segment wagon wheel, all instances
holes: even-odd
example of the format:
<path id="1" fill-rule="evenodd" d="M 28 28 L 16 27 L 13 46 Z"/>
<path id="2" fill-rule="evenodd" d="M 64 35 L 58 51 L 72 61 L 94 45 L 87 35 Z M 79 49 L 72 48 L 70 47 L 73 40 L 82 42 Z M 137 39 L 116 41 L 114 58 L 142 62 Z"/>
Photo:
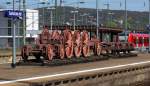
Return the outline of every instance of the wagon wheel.
<path id="1" fill-rule="evenodd" d="M 28 52 L 27 47 L 23 47 L 21 53 L 22 58 L 24 62 L 27 62 L 28 61 L 28 57 L 27 50 Z"/>
<path id="2" fill-rule="evenodd" d="M 65 48 L 65 53 L 67 58 L 71 58 L 73 55 L 73 47 L 71 45 L 69 48 L 69 46 Z"/>
<path id="3" fill-rule="evenodd" d="M 82 44 L 83 42 L 82 53 L 84 57 L 90 56 L 89 55 L 90 47 L 88 46 L 89 42 L 89 36 L 87 31 L 83 31 L 82 34 Z"/>
<path id="4" fill-rule="evenodd" d="M 123 49 L 123 44 L 121 43 L 119 43 L 119 55 L 121 51 L 122 53 Z"/>
<path id="5" fill-rule="evenodd" d="M 74 53 L 77 58 L 81 56 L 81 46 L 75 46 L 74 49 Z"/>
<path id="6" fill-rule="evenodd" d="M 47 49 L 46 55 L 48 59 L 48 60 L 52 60 L 54 55 L 54 53 L 51 45 L 49 45 L 45 48 Z"/>
<path id="7" fill-rule="evenodd" d="M 60 59 L 64 59 L 65 55 L 65 50 L 63 45 L 60 45 L 59 48 L 59 53 Z"/>
<path id="8" fill-rule="evenodd" d="M 85 57 L 89 56 L 89 49 L 90 49 L 88 45 L 84 45 L 82 49 L 83 56 Z"/>
<path id="9" fill-rule="evenodd" d="M 95 53 L 98 57 L 101 53 L 102 49 L 99 43 L 96 43 L 95 48 Z"/>
<path id="10" fill-rule="evenodd" d="M 122 46 L 122 51 L 125 55 L 128 48 L 128 44 L 127 43 L 123 43 Z"/>
<path id="11" fill-rule="evenodd" d="M 134 51 L 134 48 L 132 43 L 128 43 L 128 47 L 127 52 L 130 53 L 133 49 Z"/>
<path id="12" fill-rule="evenodd" d="M 65 54 L 67 58 L 71 58 L 73 55 L 73 43 L 72 34 L 70 30 L 64 30 L 64 34 L 65 46 Z"/>
<path id="13" fill-rule="evenodd" d="M 74 45 L 75 43 L 74 50 L 74 54 L 76 58 L 77 56 L 77 58 L 81 56 L 82 47 L 81 46 L 81 38 L 80 31 L 76 30 L 74 33 L 74 38 L 73 36 L 74 40 Z"/>

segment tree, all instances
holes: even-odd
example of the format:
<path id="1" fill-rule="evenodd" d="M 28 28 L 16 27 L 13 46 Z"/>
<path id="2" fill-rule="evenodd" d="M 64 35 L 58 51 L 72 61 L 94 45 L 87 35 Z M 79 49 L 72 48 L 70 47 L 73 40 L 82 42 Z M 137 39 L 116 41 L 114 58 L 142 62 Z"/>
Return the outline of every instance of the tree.
<path id="1" fill-rule="evenodd" d="M 109 21 L 106 23 L 106 27 L 117 27 L 117 23 L 113 21 Z"/>

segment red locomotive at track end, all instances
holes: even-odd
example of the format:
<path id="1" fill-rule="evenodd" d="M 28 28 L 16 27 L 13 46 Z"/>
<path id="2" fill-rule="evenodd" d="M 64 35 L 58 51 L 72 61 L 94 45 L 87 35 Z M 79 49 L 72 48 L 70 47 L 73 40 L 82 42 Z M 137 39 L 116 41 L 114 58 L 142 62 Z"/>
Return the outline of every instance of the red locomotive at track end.
<path id="1" fill-rule="evenodd" d="M 145 34 L 135 33 L 129 33 L 128 40 L 129 43 L 133 43 L 134 47 L 138 47 L 139 48 L 143 47 L 148 48 L 149 44 L 149 34 Z"/>

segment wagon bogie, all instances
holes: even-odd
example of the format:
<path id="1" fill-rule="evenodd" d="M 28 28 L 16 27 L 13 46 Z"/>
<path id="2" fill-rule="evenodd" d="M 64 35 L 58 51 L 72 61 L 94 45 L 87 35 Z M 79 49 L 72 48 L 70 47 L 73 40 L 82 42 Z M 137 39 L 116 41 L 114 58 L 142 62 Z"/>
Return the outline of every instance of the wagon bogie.
<path id="1" fill-rule="evenodd" d="M 36 54 L 34 55 L 36 59 L 36 62 L 41 62 L 42 61 L 41 56 L 40 54 Z"/>
<path id="2" fill-rule="evenodd" d="M 21 51 L 22 60 L 23 58 L 24 62 L 27 62 L 28 60 L 29 55 L 30 56 L 32 49 L 32 48 L 29 44 L 28 46 L 26 45 L 24 46 L 23 47 Z"/>
<path id="3" fill-rule="evenodd" d="M 108 43 L 101 42 L 103 43 L 100 44 L 101 48 L 101 54 L 106 55 L 110 54 L 111 52 L 111 45 Z"/>
<path id="4" fill-rule="evenodd" d="M 130 51 L 134 51 L 134 45 L 132 43 L 128 43 L 128 45 L 127 52 L 130 53 Z"/>
<path id="5" fill-rule="evenodd" d="M 23 53 L 21 55 L 24 62 L 27 62 L 28 61 L 28 57 L 27 53 L 24 52 L 24 50 L 23 48 L 21 53 Z"/>
<path id="6" fill-rule="evenodd" d="M 94 54 L 98 56 L 100 56 L 102 52 L 102 47 L 101 47 L 99 42 L 97 43 L 95 43 L 94 48 Z"/>
<path id="7" fill-rule="evenodd" d="M 53 47 L 52 45 L 48 44 L 46 47 L 46 56 L 47 58 L 45 59 L 52 60 L 54 56 Z"/>

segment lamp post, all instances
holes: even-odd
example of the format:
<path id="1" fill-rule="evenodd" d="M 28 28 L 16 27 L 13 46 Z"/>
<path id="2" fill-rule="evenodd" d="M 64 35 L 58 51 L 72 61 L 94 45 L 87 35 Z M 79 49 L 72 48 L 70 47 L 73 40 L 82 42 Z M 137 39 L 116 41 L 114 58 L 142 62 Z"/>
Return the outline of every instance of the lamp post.
<path id="1" fill-rule="evenodd" d="M 106 10 L 107 8 L 107 22 L 106 25 L 108 22 L 108 26 L 109 28 L 110 20 L 110 14 L 109 16 L 110 10 L 110 3 L 108 2 L 105 4 L 103 4 L 107 6 Z"/>
<path id="2" fill-rule="evenodd" d="M 18 40 L 17 38 L 18 45 L 18 49 L 20 46 L 20 42 L 19 38 L 20 34 L 20 21 L 18 21 L 18 26 L 17 30 Z M 20 12 L 21 8 L 21 0 L 18 1 L 19 5 L 18 7 L 20 7 L 18 9 Z"/>
<path id="3" fill-rule="evenodd" d="M 150 26 L 149 28 L 149 54 L 150 52 Z M 150 0 L 149 1 L 149 27 L 150 25 Z"/>
<path id="4" fill-rule="evenodd" d="M 88 19 L 88 15 L 90 14 L 86 13 L 85 13 L 79 16 L 83 17 L 82 18 L 82 25 L 84 25 L 84 16 L 85 18 L 85 23 L 87 26 Z"/>
<path id="5" fill-rule="evenodd" d="M 127 23 L 127 15 L 128 17 L 127 12 L 127 1 L 125 0 L 125 42 L 127 42 L 127 26 L 128 28 Z"/>
<path id="6" fill-rule="evenodd" d="M 23 15 L 24 13 L 23 18 L 23 45 L 27 44 L 26 43 L 26 0 L 23 0 Z"/>
<path id="7" fill-rule="evenodd" d="M 92 26 L 94 16 L 89 16 L 90 21 L 89 21 Z"/>
<path id="8" fill-rule="evenodd" d="M 62 11 L 63 14 L 62 17 L 62 24 L 65 24 L 66 20 L 65 22 L 65 5 L 63 4 L 67 1 L 62 0 L 61 4 L 62 8 L 63 13 Z"/>
<path id="9" fill-rule="evenodd" d="M 80 15 L 82 18 L 82 26 L 84 23 L 84 15 Z"/>
<path id="10" fill-rule="evenodd" d="M 18 37 L 17 38 L 17 42 L 18 46 L 17 47 L 19 48 L 20 41 L 19 40 L 20 30 L 19 32 L 20 28 L 20 21 L 16 22 L 18 23 L 17 26 L 17 33 L 16 33 Z M 19 1 L 14 1 L 14 3 L 18 3 L 18 9 L 20 12 L 21 6 L 21 0 L 17 0 Z M 6 2 L 7 5 L 13 5 L 13 3 L 11 2 Z"/>
<path id="11" fill-rule="evenodd" d="M 52 33 L 53 21 L 53 10 L 56 10 L 54 9 L 56 8 L 52 7 L 47 8 L 50 10 L 50 25 L 51 27 L 50 28 Z"/>
<path id="12" fill-rule="evenodd" d="M 45 13 L 44 6 L 46 3 L 47 2 L 41 1 L 39 4 L 43 5 L 42 10 L 42 26 L 46 25 L 45 24 L 44 13 L 45 15 L 44 11 Z"/>
<path id="13" fill-rule="evenodd" d="M 76 2 L 77 7 L 76 5 L 76 10 L 78 10 L 78 12 L 80 8 L 79 7 L 80 4 L 84 4 L 86 2 L 82 1 L 80 1 Z M 78 19 L 79 13 L 78 15 L 79 11 L 77 14 L 77 21 Z"/>
<path id="14" fill-rule="evenodd" d="M 16 33 L 15 29 L 16 31 L 15 18 L 13 18 L 13 52 L 12 50 L 13 55 L 12 60 L 11 67 L 14 68 L 16 67 L 16 36 L 15 38 L 16 34 L 15 31 Z M 13 0 L 13 12 L 15 9 L 15 0 Z"/>
<path id="15" fill-rule="evenodd" d="M 83 15 L 87 18 L 85 18 L 86 24 L 87 26 L 88 20 L 88 15 L 90 14 L 86 13 Z"/>
<path id="16" fill-rule="evenodd" d="M 110 27 L 112 27 L 113 17 L 114 13 L 113 12 L 109 12 L 108 14 L 110 18 L 109 20 L 110 24 Z"/>
<path id="17" fill-rule="evenodd" d="M 78 13 L 78 11 L 71 11 L 71 13 L 73 13 L 74 18 L 73 19 L 74 23 L 73 21 L 73 28 L 75 32 L 76 20 L 76 13 Z"/>
<path id="18" fill-rule="evenodd" d="M 67 6 L 70 5 L 68 6 L 74 5 L 75 10 L 78 10 L 79 10 L 79 4 L 84 4 L 86 2 L 82 1 L 76 1 L 78 2 L 74 2 L 67 4 L 63 4 L 64 6 L 67 5 Z M 62 4 L 63 3 L 67 3 L 67 2 L 63 0 Z M 62 10 L 65 12 L 65 8 Z M 64 21 L 66 19 L 63 19 L 63 23 Z M 77 17 L 78 19 L 78 15 L 77 13 Z M 65 13 L 64 14 L 65 17 Z M 78 8 L 78 9 L 77 9 L 77 8 Z"/>
<path id="19" fill-rule="evenodd" d="M 97 18 L 96 31 L 97 39 L 99 39 L 99 12 L 98 5 L 99 1 L 98 3 L 99 0 L 96 0 L 96 6 Z"/>

